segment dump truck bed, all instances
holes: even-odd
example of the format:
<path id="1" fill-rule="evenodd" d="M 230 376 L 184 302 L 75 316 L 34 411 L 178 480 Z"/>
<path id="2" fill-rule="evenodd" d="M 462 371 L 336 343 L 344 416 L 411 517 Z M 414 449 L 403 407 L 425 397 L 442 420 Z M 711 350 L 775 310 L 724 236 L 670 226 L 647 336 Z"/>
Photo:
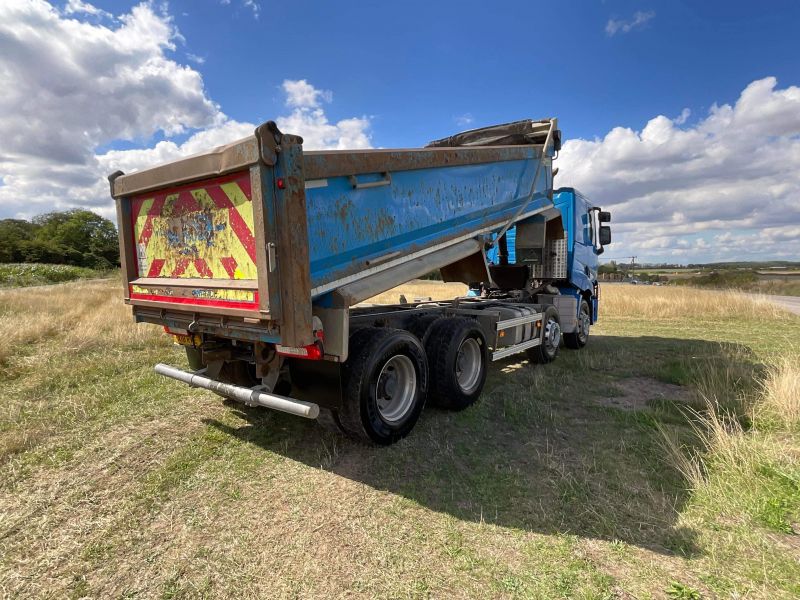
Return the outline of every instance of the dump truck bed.
<path id="1" fill-rule="evenodd" d="M 450 275 L 466 280 L 477 267 L 480 246 L 508 224 L 552 208 L 552 158 L 556 150 L 555 120 L 519 122 L 514 145 L 447 147 L 393 150 L 303 151 L 300 137 L 282 134 L 272 122 L 260 126 L 253 136 L 210 152 L 131 174 L 116 173 L 110 177 L 112 194 L 117 200 L 126 302 L 133 306 L 138 319 L 167 324 L 190 320 L 200 329 L 293 346 L 313 343 L 313 316 L 327 308 L 348 306 L 432 270 L 460 264 Z"/>

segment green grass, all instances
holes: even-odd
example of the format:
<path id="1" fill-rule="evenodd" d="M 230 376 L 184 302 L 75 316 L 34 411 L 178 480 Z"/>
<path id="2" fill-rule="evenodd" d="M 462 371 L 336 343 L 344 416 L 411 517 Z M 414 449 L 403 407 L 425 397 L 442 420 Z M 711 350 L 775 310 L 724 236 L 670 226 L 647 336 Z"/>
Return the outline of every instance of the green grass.
<path id="1" fill-rule="evenodd" d="M 0 263 L 0 287 L 22 287 L 60 283 L 82 279 L 88 279 L 104 276 L 106 272 L 71 265 L 24 263 Z"/>
<path id="2" fill-rule="evenodd" d="M 261 409 L 249 409 L 152 374 L 154 362 L 183 363 L 184 359 L 157 328 L 132 324 L 114 282 L 89 282 L 29 290 L 0 290 L 0 331 L 7 332 L 0 397 L 0 589 L 10 597 L 169 598 L 250 597 L 479 598 L 687 598 L 706 597 L 791 598 L 799 592 L 797 434 L 775 417 L 761 429 L 748 417 L 775 356 L 785 356 L 800 333 L 800 319 L 784 315 L 757 320 L 720 314 L 682 320 L 611 309 L 581 352 L 562 350 L 556 363 L 535 367 L 518 358 L 493 364 L 481 402 L 459 414 L 428 408 L 411 436 L 390 448 L 370 448 L 327 433 L 313 422 Z M 738 455 L 702 442 L 686 409 L 703 410 L 708 392 L 736 415 Z M 702 481 L 694 483 L 670 454 L 665 435 L 703 464 Z M 12 338 L 13 321 L 39 322 L 46 318 L 52 325 Z M 50 309 L 70 297 L 87 306 L 74 314 Z"/>

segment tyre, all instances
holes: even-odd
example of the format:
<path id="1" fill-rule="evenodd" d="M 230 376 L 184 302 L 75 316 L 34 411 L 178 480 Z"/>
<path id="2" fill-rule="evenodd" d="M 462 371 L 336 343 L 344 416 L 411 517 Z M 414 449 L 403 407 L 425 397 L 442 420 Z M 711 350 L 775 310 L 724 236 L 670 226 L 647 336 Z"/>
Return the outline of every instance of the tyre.
<path id="1" fill-rule="evenodd" d="M 567 348 L 574 349 L 579 349 L 584 347 L 588 341 L 591 319 L 589 305 L 586 300 L 581 300 L 580 307 L 578 313 L 577 326 L 575 332 L 564 334 L 564 343 Z"/>
<path id="2" fill-rule="evenodd" d="M 557 357 L 561 340 L 561 332 L 560 323 L 557 310 L 552 306 L 548 306 L 545 310 L 543 314 L 541 333 L 541 343 L 537 346 L 531 348 L 526 351 L 528 357 L 531 362 L 542 364 L 552 362 Z"/>
<path id="3" fill-rule="evenodd" d="M 429 400 L 438 407 L 454 410 L 462 410 L 473 404 L 481 394 L 486 379 L 488 362 L 488 349 L 483 331 L 474 319 L 466 318 L 442 318 L 431 326 L 426 345 L 430 371 L 430 383 Z"/>
<path id="4" fill-rule="evenodd" d="M 431 326 L 436 322 L 444 318 L 441 314 L 435 313 L 437 314 L 428 314 L 417 317 L 408 325 L 407 330 L 418 338 L 424 347 L 431 330 Z"/>
<path id="5" fill-rule="evenodd" d="M 350 339 L 350 356 L 342 368 L 343 406 L 336 416 L 343 430 L 352 437 L 364 442 L 382 445 L 389 445 L 404 437 L 413 429 L 423 410 L 428 388 L 428 365 L 424 350 L 419 340 L 413 334 L 397 329 L 368 327 L 356 331 Z"/>
<path id="6" fill-rule="evenodd" d="M 338 416 L 338 412 L 329 408 L 321 407 L 319 409 L 319 414 L 316 419 L 317 423 L 325 429 L 333 433 L 347 435 L 346 431 L 342 426 Z"/>

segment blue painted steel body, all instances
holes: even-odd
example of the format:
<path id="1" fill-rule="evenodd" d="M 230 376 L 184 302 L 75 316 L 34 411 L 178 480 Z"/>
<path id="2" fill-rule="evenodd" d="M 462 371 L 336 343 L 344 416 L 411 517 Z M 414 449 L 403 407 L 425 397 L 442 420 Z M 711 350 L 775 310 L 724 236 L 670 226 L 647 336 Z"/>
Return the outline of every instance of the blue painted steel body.
<path id="1" fill-rule="evenodd" d="M 528 159 L 398 171 L 391 173 L 390 184 L 355 189 L 352 179 L 342 176 L 329 178 L 306 189 L 306 197 L 311 281 L 312 289 L 329 285 L 372 266 L 419 251 L 426 251 L 439 244 L 464 236 L 474 237 L 482 229 L 489 228 L 498 231 L 530 197 L 530 190 L 539 160 L 532 147 Z M 552 206 L 547 191 L 551 185 L 550 160 L 547 156 L 543 175 L 538 178 L 535 195 L 523 213 Z M 358 185 L 387 181 L 383 173 L 357 175 Z"/>

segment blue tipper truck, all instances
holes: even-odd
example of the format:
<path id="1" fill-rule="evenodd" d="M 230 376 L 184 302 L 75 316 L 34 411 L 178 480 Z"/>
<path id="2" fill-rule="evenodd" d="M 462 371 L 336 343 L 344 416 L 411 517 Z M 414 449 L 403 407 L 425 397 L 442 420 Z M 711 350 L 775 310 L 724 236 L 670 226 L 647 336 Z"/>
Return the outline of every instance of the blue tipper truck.
<path id="1" fill-rule="evenodd" d="M 458 411 L 472 405 L 482 392 L 489 363 L 523 351 L 533 363 L 554 361 L 561 345 L 577 349 L 585 345 L 598 314 L 597 256 L 610 241 L 610 216 L 571 188 L 553 189 L 553 164 L 562 143 L 556 119 L 520 121 L 468 131 L 413 149 L 304 151 L 301 137 L 282 133 L 272 121 L 259 126 L 250 137 L 191 157 L 128 174 L 117 172 L 108 177 L 117 208 L 125 301 L 137 322 L 158 324 L 186 350 L 189 370 L 159 363 L 154 369 L 160 374 L 250 405 L 266 407 L 319 421 L 323 426 L 368 443 L 390 444 L 410 433 L 427 403 Z M 371 297 L 436 270 L 444 281 L 468 283 L 471 294 L 448 301 L 405 302 L 394 305 L 363 304 Z"/>

